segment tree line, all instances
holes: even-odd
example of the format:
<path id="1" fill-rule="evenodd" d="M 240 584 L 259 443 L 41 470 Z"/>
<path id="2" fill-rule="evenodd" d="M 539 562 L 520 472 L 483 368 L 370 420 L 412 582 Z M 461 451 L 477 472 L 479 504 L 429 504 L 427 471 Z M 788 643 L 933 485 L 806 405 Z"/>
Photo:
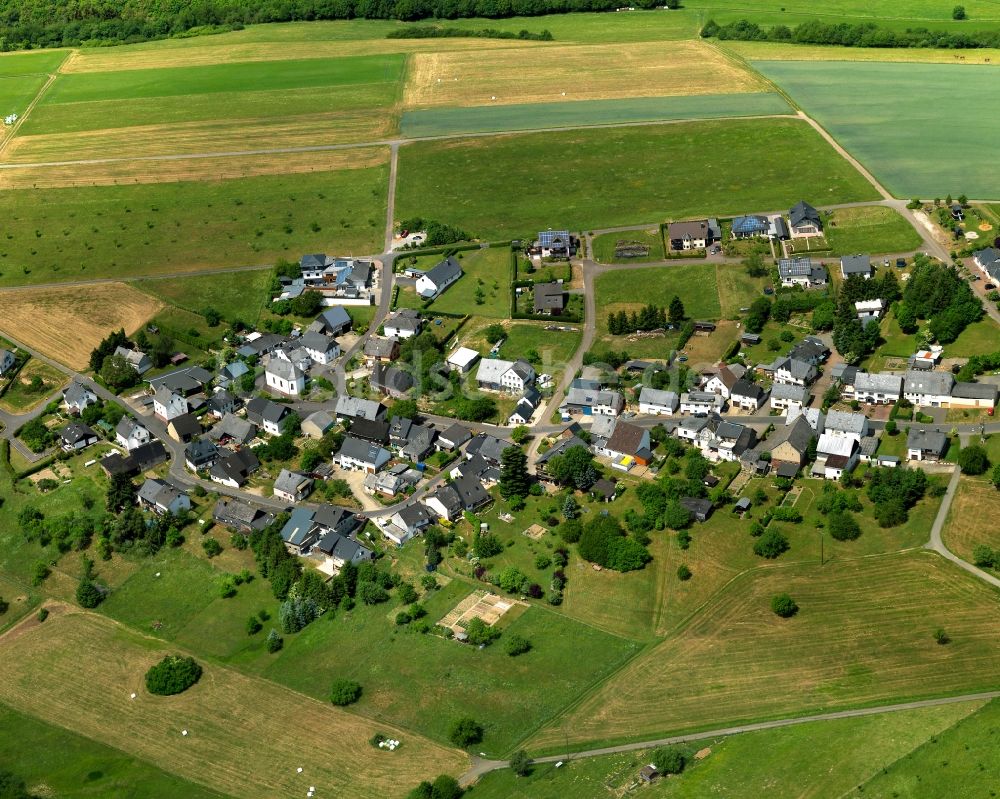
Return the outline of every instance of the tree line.
<path id="1" fill-rule="evenodd" d="M 640 331 L 648 331 L 667 328 L 668 324 L 677 325 L 685 319 L 685 309 L 682 301 L 675 295 L 671 300 L 668 307 L 659 306 L 652 304 L 645 305 L 639 312 L 634 311 L 628 314 L 623 310 L 616 313 L 609 313 L 607 321 L 609 334 L 618 335 L 628 334 Z"/>
<path id="2" fill-rule="evenodd" d="M 1000 47 L 1000 31 L 976 30 L 961 32 L 933 31 L 923 27 L 908 28 L 904 30 L 888 29 L 872 23 L 853 24 L 812 21 L 804 22 L 793 28 L 785 25 L 776 25 L 766 28 L 748 20 L 743 19 L 722 25 L 710 19 L 701 30 L 701 37 L 724 40 L 781 42 L 795 44 L 832 45 L 871 48 L 908 48 L 971 49 Z"/>

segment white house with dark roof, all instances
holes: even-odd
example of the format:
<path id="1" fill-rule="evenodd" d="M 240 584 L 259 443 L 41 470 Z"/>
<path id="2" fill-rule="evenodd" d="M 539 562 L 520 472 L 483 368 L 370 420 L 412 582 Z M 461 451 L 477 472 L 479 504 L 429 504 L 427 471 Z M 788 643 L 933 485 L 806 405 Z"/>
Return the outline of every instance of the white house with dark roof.
<path id="1" fill-rule="evenodd" d="M 947 407 L 950 403 L 954 380 L 951 374 L 947 372 L 915 370 L 910 369 L 905 373 L 903 383 L 903 393 L 905 398 L 915 405 L 930 407 Z"/>
<path id="2" fill-rule="evenodd" d="M 793 358 L 785 358 L 775 362 L 773 374 L 774 383 L 807 386 L 813 383 L 819 375 L 817 369 L 810 363 Z"/>
<path id="3" fill-rule="evenodd" d="M 300 502 L 311 493 L 313 486 L 313 479 L 305 475 L 283 468 L 275 481 L 273 488 L 273 495 L 278 498 L 291 503 Z"/>
<path id="4" fill-rule="evenodd" d="M 974 253 L 973 258 L 975 263 L 984 275 L 995 281 L 1000 279 L 1000 251 L 994 247 L 988 247 Z"/>
<path id="5" fill-rule="evenodd" d="M 800 238 L 818 236 L 823 233 L 823 225 L 821 216 L 818 210 L 805 201 L 800 201 L 789 210 L 789 230 L 792 238 Z"/>
<path id="6" fill-rule="evenodd" d="M 909 460 L 934 462 L 943 458 L 948 448 L 948 437 L 943 431 L 936 429 L 919 429 L 915 427 L 910 427 L 907 434 L 907 456 Z"/>
<path id="7" fill-rule="evenodd" d="M 345 420 L 364 419 L 371 421 L 381 418 L 385 413 L 385 406 L 376 401 L 348 395 L 341 395 L 338 399 L 335 411 L 335 415 L 338 422 L 342 422 Z"/>
<path id="8" fill-rule="evenodd" d="M 513 362 L 500 359 L 489 358 L 481 360 L 477 373 L 476 378 L 480 388 L 517 394 L 523 393 L 526 388 L 534 384 L 536 377 L 535 369 L 526 361 L 520 360 Z"/>
<path id="9" fill-rule="evenodd" d="M 172 514 L 176 515 L 191 508 L 191 504 L 189 496 L 172 485 L 162 480 L 149 478 L 143 484 L 137 493 L 137 502 L 140 507 L 150 510 L 159 515 Z"/>
<path id="10" fill-rule="evenodd" d="M 843 256 L 840 261 L 841 275 L 845 279 L 853 275 L 859 276 L 867 280 L 874 276 L 875 270 L 873 266 L 869 255 L 860 255 Z"/>
<path id="11" fill-rule="evenodd" d="M 402 309 L 390 315 L 383 325 L 386 336 L 392 337 L 402 340 L 413 337 L 419 333 L 423 326 L 423 322 L 418 311 L 414 309 Z"/>
<path id="12" fill-rule="evenodd" d="M 703 250 L 711 242 L 712 236 L 707 219 L 668 223 L 667 233 L 670 249 L 674 251 Z"/>
<path id="13" fill-rule="evenodd" d="M 680 401 L 676 392 L 672 391 L 654 389 L 649 386 L 643 386 L 640 392 L 639 401 L 639 413 L 657 416 L 661 415 L 672 416 L 679 408 Z"/>
<path id="14" fill-rule="evenodd" d="M 352 319 L 343 306 L 337 305 L 321 312 L 307 328 L 307 332 L 317 332 L 335 336 L 351 331 L 353 327 Z"/>
<path id="15" fill-rule="evenodd" d="M 162 420 L 167 422 L 190 412 L 190 407 L 187 399 L 181 394 L 171 390 L 164 385 L 159 385 L 153 395 L 153 408 L 155 416 Z"/>
<path id="16" fill-rule="evenodd" d="M 99 438 L 95 432 L 87 425 L 77 422 L 72 422 L 58 431 L 60 443 L 63 450 L 70 452 L 81 450 L 98 442 Z"/>
<path id="17" fill-rule="evenodd" d="M 333 337 L 317 332 L 305 332 L 298 340 L 299 345 L 314 363 L 321 365 L 329 365 L 340 355 L 341 349 L 339 344 Z"/>
<path id="18" fill-rule="evenodd" d="M 724 365 L 713 375 L 708 379 L 702 389 L 722 396 L 729 400 L 731 391 L 736 384 L 745 374 L 745 367 L 739 364 L 732 364 L 728 365 Z"/>
<path id="19" fill-rule="evenodd" d="M 530 251 L 531 254 L 542 258 L 569 258 L 573 252 L 573 240 L 568 230 L 550 230 L 540 232 Z"/>
<path id="20" fill-rule="evenodd" d="M 123 447 L 129 452 L 147 443 L 151 440 L 151 435 L 148 429 L 131 417 L 127 416 L 123 416 L 116 427 L 115 434 L 116 443 Z"/>
<path id="21" fill-rule="evenodd" d="M 680 397 L 680 413 L 685 414 L 706 414 L 714 412 L 719 413 L 725 408 L 726 400 L 723 396 L 711 392 L 701 391 L 683 392 Z"/>
<path id="22" fill-rule="evenodd" d="M 864 438 L 870 435 L 871 430 L 869 421 L 865 414 L 839 411 L 831 409 L 827 412 L 825 420 L 825 434 L 834 437 L 843 437 L 852 438 L 859 442 Z"/>
<path id="23" fill-rule="evenodd" d="M 782 287 L 788 288 L 800 286 L 806 289 L 821 287 L 827 285 L 829 279 L 827 271 L 823 265 L 814 262 L 808 257 L 794 257 L 779 260 L 779 276 Z"/>
<path id="24" fill-rule="evenodd" d="M 792 384 L 774 383 L 771 388 L 770 395 L 770 407 L 774 410 L 789 412 L 800 410 L 808 404 L 810 395 L 809 389 L 804 386 Z"/>
<path id="25" fill-rule="evenodd" d="M 604 389 L 596 390 L 581 388 L 570 388 L 560 411 L 571 413 L 581 413 L 587 416 L 617 416 L 624 410 L 625 404 L 624 397 L 619 392 Z"/>
<path id="26" fill-rule="evenodd" d="M 67 411 L 73 414 L 79 414 L 89 405 L 97 403 L 98 399 L 95 393 L 78 381 L 74 381 L 62 392 L 63 406 Z"/>
<path id="27" fill-rule="evenodd" d="M 291 414 L 291 409 L 286 405 L 280 404 L 266 398 L 256 397 L 248 402 L 246 406 L 246 416 L 248 420 L 271 435 L 282 435 L 285 418 Z"/>
<path id="28" fill-rule="evenodd" d="M 336 463 L 342 468 L 348 470 L 359 470 L 368 473 L 375 473 L 382 469 L 392 457 L 390 452 L 378 444 L 348 435 L 344 440 L 340 450 L 335 457 Z"/>
<path id="29" fill-rule="evenodd" d="M 449 257 L 437 264 L 418 278 L 415 285 L 416 293 L 424 299 L 435 299 L 445 290 L 459 279 L 463 273 L 459 262 L 453 257 Z"/>
<path id="30" fill-rule="evenodd" d="M 113 355 L 122 357 L 125 361 L 137 374 L 142 375 L 152 368 L 152 362 L 146 354 L 138 350 L 133 350 L 118 345 Z"/>
<path id="31" fill-rule="evenodd" d="M 729 398 L 730 404 L 745 411 L 753 412 L 759 409 L 767 400 L 768 392 L 760 386 L 741 377 L 733 386 Z"/>
<path id="32" fill-rule="evenodd" d="M 903 378 L 900 374 L 856 372 L 851 386 L 845 386 L 844 395 L 846 399 L 868 404 L 893 404 L 899 400 L 902 395 Z"/>

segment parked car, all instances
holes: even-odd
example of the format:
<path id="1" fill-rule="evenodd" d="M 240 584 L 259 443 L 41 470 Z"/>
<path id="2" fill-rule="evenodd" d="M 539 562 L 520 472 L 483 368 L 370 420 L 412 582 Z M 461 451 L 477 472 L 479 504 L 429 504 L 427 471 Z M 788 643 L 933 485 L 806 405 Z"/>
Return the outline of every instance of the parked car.
<path id="1" fill-rule="evenodd" d="M 985 290 L 992 290 L 996 288 L 996 285 L 992 283 L 987 283 L 983 286 Z"/>

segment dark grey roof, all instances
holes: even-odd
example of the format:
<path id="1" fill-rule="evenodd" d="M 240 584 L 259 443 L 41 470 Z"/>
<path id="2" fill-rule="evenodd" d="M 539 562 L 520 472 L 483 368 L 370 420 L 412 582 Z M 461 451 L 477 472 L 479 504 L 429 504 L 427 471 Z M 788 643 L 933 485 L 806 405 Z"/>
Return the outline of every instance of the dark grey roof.
<path id="1" fill-rule="evenodd" d="M 842 273 L 846 276 L 854 274 L 871 274 L 873 270 L 871 264 L 871 259 L 869 255 L 860 255 L 845 256 L 841 258 L 841 265 Z"/>
<path id="2" fill-rule="evenodd" d="M 469 475 L 463 475 L 452 482 L 452 486 L 456 491 L 461 499 L 464 507 L 477 507 L 489 501 L 490 497 L 488 493 L 476 477 Z"/>
<path id="3" fill-rule="evenodd" d="M 422 503 L 416 502 L 399 510 L 397 513 L 400 518 L 408 529 L 427 524 L 432 520 L 428 510 Z"/>
<path id="4" fill-rule="evenodd" d="M 76 422 L 72 422 L 60 430 L 60 437 L 63 442 L 67 444 L 75 444 L 90 438 L 97 438 L 97 434 L 88 426 L 84 424 Z"/>
<path id="5" fill-rule="evenodd" d="M 246 403 L 247 419 L 259 425 L 265 421 L 274 423 L 278 423 L 283 419 L 291 412 L 288 406 L 280 404 L 264 398 L 255 398 Z"/>
<path id="6" fill-rule="evenodd" d="M 462 269 L 458 261 L 452 256 L 451 256 L 439 262 L 424 274 L 435 286 L 440 287 L 455 280 L 462 274 Z"/>
<path id="7" fill-rule="evenodd" d="M 318 314 L 315 321 L 320 323 L 320 326 L 327 331 L 335 334 L 344 329 L 349 329 L 353 324 L 350 316 L 343 306 L 334 306 Z"/>
<path id="8" fill-rule="evenodd" d="M 371 385 L 376 389 L 394 392 L 402 394 L 410 390 L 414 384 L 414 379 L 409 373 L 397 368 L 378 363 L 373 370 L 370 381 Z"/>
<path id="9" fill-rule="evenodd" d="M 259 468 L 260 463 L 255 453 L 248 449 L 244 449 L 237 451 L 223 451 L 220 457 L 211 468 L 211 475 L 221 479 L 229 479 L 239 483 L 244 482 L 252 472 Z"/>
<path id="10" fill-rule="evenodd" d="M 348 435 L 344 440 L 337 456 L 348 457 L 361 462 L 375 465 L 383 460 L 387 460 L 390 453 L 378 444 Z"/>
<path id="11" fill-rule="evenodd" d="M 537 312 L 547 310 L 563 309 L 565 305 L 565 286 L 560 282 L 552 282 L 548 283 L 542 283 L 534 285 L 534 310 Z"/>
<path id="12" fill-rule="evenodd" d="M 201 433 L 201 426 L 197 418 L 192 413 L 187 413 L 174 418 L 168 424 L 173 427 L 176 433 L 182 437 L 189 437 Z"/>
<path id="13" fill-rule="evenodd" d="M 496 464 L 500 463 L 503 451 L 513 444 L 508 441 L 499 439 L 491 435 L 484 433 L 480 433 L 471 440 L 466 450 L 466 455 L 470 458 L 475 455 L 481 455 L 485 460 Z"/>
<path id="14" fill-rule="evenodd" d="M 350 430 L 351 436 L 382 444 L 389 443 L 390 427 L 389 423 L 382 420 L 377 420 L 357 419 L 352 422 Z"/>
<path id="15" fill-rule="evenodd" d="M 988 399 L 995 402 L 997 397 L 997 386 L 992 384 L 967 382 L 956 382 L 952 391 L 952 396 L 957 398 L 974 399 Z"/>
<path id="16" fill-rule="evenodd" d="M 760 399 L 766 395 L 766 391 L 762 387 L 741 377 L 733 386 L 731 392 L 732 396 L 740 396 L 751 397 L 759 401 Z"/>
<path id="17" fill-rule="evenodd" d="M 711 512 L 713 505 L 711 501 L 705 498 L 683 497 L 678 501 L 680 505 L 693 514 L 706 516 Z"/>
<path id="18" fill-rule="evenodd" d="M 822 228 L 822 221 L 819 212 L 812 206 L 804 201 L 800 201 L 790 209 L 789 218 L 792 226 L 796 227 L 801 224 L 811 222 Z"/>
<path id="19" fill-rule="evenodd" d="M 313 548 L 335 558 L 345 561 L 353 561 L 361 553 L 371 554 L 369 550 L 355 541 L 336 532 L 328 532 Z"/>
<path id="20" fill-rule="evenodd" d="M 923 452 L 932 452 L 939 456 L 943 454 L 947 448 L 948 444 L 948 439 L 946 434 L 940 430 L 936 429 L 927 430 L 914 427 L 910 427 L 908 431 L 907 440 L 907 448 L 919 450 Z"/>
<path id="21" fill-rule="evenodd" d="M 188 444 L 185 449 L 185 458 L 195 464 L 204 463 L 214 458 L 219 454 L 216 445 L 211 441 L 207 439 L 199 439 Z"/>
<path id="22" fill-rule="evenodd" d="M 459 446 L 472 438 L 472 434 L 467 428 L 460 424 L 456 423 L 449 427 L 440 434 L 439 439 L 443 442 L 455 447 Z"/>

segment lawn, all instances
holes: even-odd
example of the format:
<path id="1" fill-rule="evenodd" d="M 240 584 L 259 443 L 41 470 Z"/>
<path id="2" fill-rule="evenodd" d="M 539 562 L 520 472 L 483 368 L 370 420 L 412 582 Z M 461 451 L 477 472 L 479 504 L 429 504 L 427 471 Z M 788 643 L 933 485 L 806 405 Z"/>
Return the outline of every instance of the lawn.
<path id="1" fill-rule="evenodd" d="M 874 190 L 809 127 L 797 120 L 734 120 L 502 136 L 461 141 L 413 143 L 401 149 L 396 216 L 421 216 L 460 226 L 475 236 L 487 238 L 527 235 L 551 226 L 582 230 L 712 214 L 718 216 L 785 207 L 804 197 L 819 205 L 873 198 Z M 794 171 L 787 170 L 788 160 L 798 153 L 809 153 Z M 719 170 L 719 153 L 726 153 L 726 170 Z M 710 182 L 693 178 L 712 173 Z M 496 204 L 496 197 L 506 198 L 501 207 Z"/>
<path id="2" fill-rule="evenodd" d="M 650 230 L 643 230 L 629 231 L 622 233 L 611 233 L 599 235 L 593 238 L 592 247 L 594 260 L 603 263 L 627 264 L 648 261 L 663 261 L 665 258 L 663 238 L 658 227 Z M 633 243 L 648 247 L 648 255 L 629 258 L 616 256 L 616 249 L 624 242 Z"/>
<path id="3" fill-rule="evenodd" d="M 944 345 L 944 351 L 945 357 L 967 357 L 992 353 L 997 350 L 998 332 L 998 327 L 996 322 L 985 313 L 983 319 L 967 326 L 953 343 Z"/>
<path id="4" fill-rule="evenodd" d="M 910 799 L 927 796 L 987 796 L 993 794 L 996 784 L 996 774 L 1000 764 L 998 757 L 997 736 L 1000 729 L 1000 703 L 994 700 L 975 713 L 961 718 L 950 728 L 928 738 L 921 746 L 890 764 L 846 796 L 856 799 L 896 799 L 903 797 Z"/>
<path id="5" fill-rule="evenodd" d="M 545 330 L 546 323 L 517 322 L 510 325 L 498 356 L 512 360 L 524 357 L 534 349 L 540 356 L 542 361 L 535 366 L 542 373 L 554 374 L 553 370 L 561 371 L 566 362 L 570 360 L 578 347 L 581 339 L 580 333 L 571 331 L 551 331 Z"/>
<path id="6" fill-rule="evenodd" d="M 762 296 L 762 291 L 765 286 L 770 285 L 770 279 L 766 277 L 751 277 L 743 265 L 719 264 L 716 267 L 716 279 L 721 309 L 721 316 L 725 319 L 738 319 L 742 316 L 741 309 L 749 307 L 756 299 Z"/>
<path id="7" fill-rule="evenodd" d="M 656 648 L 637 658 L 560 720 L 530 740 L 533 749 L 560 750 L 568 744 L 629 739 L 759 719 L 990 688 L 997 682 L 1000 642 L 993 633 L 998 601 L 992 589 L 930 553 L 914 552 L 875 558 L 837 561 L 750 572 L 734 581 Z M 788 590 L 801 608 L 792 620 L 781 620 L 769 610 L 770 597 Z M 940 647 L 932 636 L 936 628 L 945 627 L 952 643 Z"/>
<path id="8" fill-rule="evenodd" d="M 648 122 L 785 114 L 791 113 L 791 108 L 779 94 L 764 92 L 735 94 L 704 94 L 700 95 L 563 101 L 559 102 L 429 108 L 404 111 L 400 123 L 401 132 L 407 137 L 416 138 L 462 132 L 494 132 L 559 127 Z"/>
<path id="9" fill-rule="evenodd" d="M 970 563 L 974 561 L 973 550 L 978 545 L 987 545 L 994 549 L 1000 549 L 1000 532 L 995 525 L 983 522 L 989 519 L 995 519 L 1000 512 L 1000 494 L 994 486 L 984 480 L 964 476 L 961 480 L 958 492 L 953 502 L 943 533 L 943 539 L 946 545 L 952 552 Z M 994 450 L 1000 438 L 993 436 Z"/>
<path id="10" fill-rule="evenodd" d="M 607 313 L 611 310 L 619 310 L 619 306 L 630 306 L 635 310 L 648 303 L 666 307 L 675 295 L 683 301 L 686 317 L 693 319 L 718 319 L 721 313 L 715 265 L 706 264 L 688 264 L 682 265 L 636 269 L 618 269 L 601 274 L 594 283 L 597 296 L 597 319 L 599 327 L 606 332 Z M 636 288 L 641 286 L 641 292 L 637 293 Z"/>
<path id="11" fill-rule="evenodd" d="M 313 696 L 325 697 L 329 681 L 336 676 L 357 680 L 364 688 L 364 695 L 356 707 L 358 713 L 371 718 L 388 720 L 440 740 L 446 740 L 449 726 L 460 716 L 472 715 L 485 725 L 486 734 L 481 749 L 493 756 L 501 755 L 589 687 L 595 685 L 637 651 L 636 645 L 541 607 L 531 608 L 505 627 L 505 634 L 520 634 L 533 643 L 530 653 L 513 659 L 503 651 L 502 640 L 483 651 L 432 635 L 423 635 L 393 624 L 394 611 L 386 606 L 357 606 L 354 610 L 312 623 L 301 634 L 286 638 L 285 649 L 264 672 L 264 676 Z M 429 621 L 437 621 L 473 590 L 473 585 L 455 579 L 425 601 Z"/>
<path id="12" fill-rule="evenodd" d="M 1000 130 L 1000 98 L 992 91 L 997 74 L 992 66 L 970 65 L 765 61 L 754 65 L 779 85 L 895 194 L 901 197 L 933 197 L 949 193 L 990 198 L 1000 177 L 1000 167 L 990 155 Z M 962 118 L 974 106 L 985 121 L 964 131 L 961 137 L 954 136 L 954 120 Z M 885 97 L 894 97 L 892 104 L 886 104 Z"/>
<path id="13" fill-rule="evenodd" d="M 377 162 L 368 168 L 216 181 L 6 191 L 0 198 L 0 212 L 4 216 L 6 239 L 0 253 L 0 287 L 55 281 L 165 274 L 217 267 L 272 263 L 279 257 L 296 258 L 301 252 L 324 251 L 345 254 L 371 252 L 381 246 L 385 214 L 388 152 L 379 149 Z"/>
<path id="14" fill-rule="evenodd" d="M 143 687 L 143 675 L 150 665 L 176 650 L 97 615 L 57 608 L 42 625 L 37 624 L 0 646 L 0 662 L 6 678 L 0 684 L 0 701 L 18 711 L 30 714 L 223 793 L 261 799 L 304 794 L 311 784 L 324 794 L 347 797 L 402 796 L 410 785 L 444 771 L 462 771 L 467 757 L 387 724 L 369 721 L 258 678 L 250 677 L 202 660 L 204 673 L 198 684 L 181 695 L 168 698 L 150 696 Z M 394 754 L 376 750 L 368 741 L 377 730 L 405 742 Z M 309 753 L 303 754 L 303 730 L 309 736 Z"/>
<path id="15" fill-rule="evenodd" d="M 432 303 L 427 312 L 431 314 L 435 312 L 462 314 L 474 313 L 478 316 L 497 318 L 508 318 L 510 311 L 511 251 L 506 247 L 497 247 L 457 253 L 456 257 L 460 262 L 464 274 L 458 281 L 447 289 Z M 428 269 L 441 260 L 441 256 L 433 256 L 426 265 Z M 478 290 L 482 291 L 482 303 L 477 302 L 476 295 Z"/>
<path id="16" fill-rule="evenodd" d="M 910 252 L 921 246 L 922 239 L 912 225 L 893 209 L 879 206 L 870 206 L 834 210 L 825 220 L 826 238 L 834 254 L 845 255 L 860 253 L 880 254 Z"/>
<path id="17" fill-rule="evenodd" d="M 29 359 L 6 392 L 0 398 L 0 408 L 15 414 L 25 413 L 50 397 L 54 391 L 68 382 L 68 377 L 62 372 L 44 362 L 37 359 Z M 42 388 L 37 391 L 31 388 L 31 382 L 37 375 L 42 381 Z"/>
<path id="18" fill-rule="evenodd" d="M 182 779 L 119 750 L 0 705 L 0 748 L 4 753 L 4 766 L 25 781 L 30 791 L 37 795 L 59 796 L 65 799 L 86 799 L 113 796 L 123 799 L 144 799 L 151 796 L 160 799 L 224 799 L 225 795 L 192 782 Z"/>
<path id="19" fill-rule="evenodd" d="M 984 710 L 980 701 L 873 716 L 808 723 L 780 729 L 745 733 L 682 745 L 689 764 L 682 775 L 670 777 L 642 790 L 643 796 L 699 799 L 706 796 L 724 796 L 728 799 L 756 799 L 762 796 L 784 799 L 807 796 L 839 796 L 877 775 L 886 766 L 909 754 L 935 736 L 949 737 L 957 730 L 976 723 L 982 717 L 997 718 L 988 704 Z M 581 799 L 605 799 L 611 791 L 622 791 L 635 782 L 639 770 L 653 759 L 649 750 L 569 761 L 556 770 L 553 764 L 537 764 L 527 778 L 518 778 L 509 770 L 488 773 L 475 788 L 476 799 L 561 799 L 569 795 Z M 692 757 L 696 751 L 709 750 L 701 761 Z"/>
<path id="20" fill-rule="evenodd" d="M 686 41 L 637 43 L 624 48 L 617 44 L 581 45 L 556 45 L 531 50 L 530 58 L 511 58 L 509 50 L 458 50 L 434 53 L 418 53 L 411 56 L 404 94 L 406 108 L 516 104 L 625 98 L 715 94 L 722 86 L 730 93 L 767 91 L 767 85 L 761 77 L 700 39 Z"/>
<path id="21" fill-rule="evenodd" d="M 142 281 L 137 285 L 141 290 L 182 309 L 200 314 L 209 308 L 215 309 L 227 320 L 240 319 L 251 325 L 255 324 L 262 309 L 269 299 L 272 271 L 267 268 L 257 271 L 194 276 L 178 279 L 155 279 Z"/>

